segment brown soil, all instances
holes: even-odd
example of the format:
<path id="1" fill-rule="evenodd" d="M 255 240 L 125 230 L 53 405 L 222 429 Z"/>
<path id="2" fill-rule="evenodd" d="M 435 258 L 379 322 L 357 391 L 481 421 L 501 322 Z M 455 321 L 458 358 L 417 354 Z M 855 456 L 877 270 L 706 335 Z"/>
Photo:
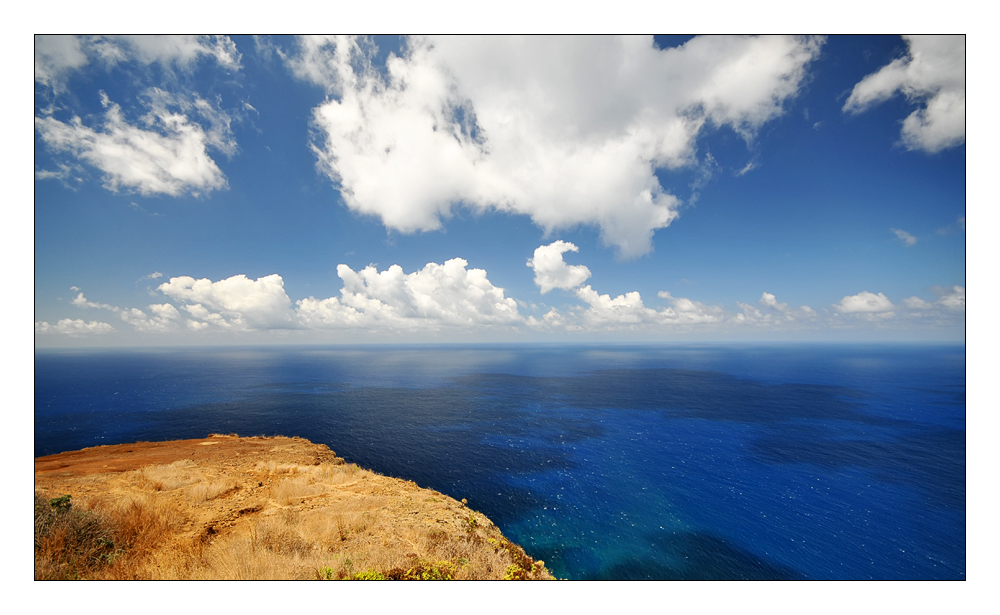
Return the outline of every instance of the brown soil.
<path id="1" fill-rule="evenodd" d="M 213 436 L 203 439 L 100 446 L 35 459 L 35 491 L 48 499 L 70 493 L 75 508 L 107 509 L 114 502 L 139 501 L 169 512 L 170 518 L 159 526 L 154 549 L 126 570 L 104 572 L 104 578 L 346 578 L 364 570 L 415 576 L 436 563 L 450 565 L 452 578 L 510 578 L 552 578 L 545 569 L 505 539 L 489 519 L 452 498 L 409 481 L 379 475 L 346 463 L 327 447 L 300 438 Z M 268 565 L 245 562 L 247 552 L 270 558 Z M 39 573 L 36 536 L 36 579 Z"/>

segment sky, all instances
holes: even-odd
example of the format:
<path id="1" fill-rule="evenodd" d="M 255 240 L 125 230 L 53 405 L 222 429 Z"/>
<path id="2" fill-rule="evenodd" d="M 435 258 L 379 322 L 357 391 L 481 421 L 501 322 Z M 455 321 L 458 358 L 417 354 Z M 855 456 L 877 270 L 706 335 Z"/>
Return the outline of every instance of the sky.
<path id="1" fill-rule="evenodd" d="M 966 236 L 965 37 L 836 36 L 830 37 L 285 37 L 35 36 L 34 45 L 34 313 L 35 347 L 436 342 L 965 341 Z"/>

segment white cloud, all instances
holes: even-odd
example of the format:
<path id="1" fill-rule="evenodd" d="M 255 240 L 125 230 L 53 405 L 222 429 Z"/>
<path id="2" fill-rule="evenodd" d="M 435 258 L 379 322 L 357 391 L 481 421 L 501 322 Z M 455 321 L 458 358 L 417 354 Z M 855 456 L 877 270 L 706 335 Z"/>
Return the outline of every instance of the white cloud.
<path id="1" fill-rule="evenodd" d="M 76 164 L 68 162 L 56 162 L 57 170 L 36 169 L 35 174 L 35 179 L 40 180 L 47 180 L 51 179 L 59 181 L 62 185 L 74 191 L 84 181 L 79 175 L 83 172 L 83 168 Z"/>
<path id="2" fill-rule="evenodd" d="M 874 294 L 868 291 L 864 291 L 856 295 L 843 297 L 839 304 L 834 304 L 834 308 L 841 313 L 865 313 L 869 314 L 878 313 L 889 313 L 896 308 L 883 293 Z"/>
<path id="3" fill-rule="evenodd" d="M 757 168 L 758 168 L 758 164 L 753 160 L 751 160 L 740 170 L 736 172 L 736 176 L 742 176 Z"/>
<path id="4" fill-rule="evenodd" d="M 373 265 L 356 272 L 343 263 L 336 269 L 344 284 L 340 296 L 321 300 L 310 297 L 297 302 L 299 318 L 305 326 L 318 328 L 363 327 L 386 327 L 404 329 L 450 326 L 508 325 L 523 322 L 514 299 L 504 297 L 504 289 L 493 286 L 483 269 L 467 269 L 467 260 L 456 258 L 441 264 L 429 263 L 422 269 L 407 275 L 397 264 L 380 273 Z"/>
<path id="5" fill-rule="evenodd" d="M 85 308 L 107 309 L 113 311 L 118 311 L 120 308 L 107 304 L 97 303 L 87 300 L 82 292 L 78 292 L 77 296 L 71 300 L 71 304 L 77 307 L 87 309 Z M 79 291 L 80 289 L 74 286 L 70 290 Z"/>
<path id="6" fill-rule="evenodd" d="M 722 321 L 723 309 L 717 306 L 707 306 L 702 303 L 686 298 L 676 298 L 666 291 L 660 291 L 657 296 L 668 300 L 673 308 L 667 308 L 659 312 L 663 323 L 676 324 L 714 323 Z"/>
<path id="7" fill-rule="evenodd" d="M 915 296 L 904 299 L 903 303 L 907 309 L 903 315 L 908 318 L 918 319 L 930 326 L 958 326 L 964 321 L 965 313 L 965 289 L 962 285 L 943 288 L 937 287 L 932 289 L 938 296 L 937 301 L 931 302 Z"/>
<path id="8" fill-rule="evenodd" d="M 917 242 L 917 238 L 912 235 L 904 230 L 893 228 L 889 230 L 894 233 L 906 246 L 914 246 Z"/>
<path id="9" fill-rule="evenodd" d="M 949 288 L 934 288 L 935 291 L 939 296 L 938 300 L 932 303 L 915 296 L 904 299 L 903 302 L 907 307 L 913 310 L 927 311 L 950 312 L 965 312 L 965 287 L 956 285 Z"/>
<path id="10" fill-rule="evenodd" d="M 766 306 L 774 308 L 780 311 L 787 311 L 788 308 L 787 303 L 778 302 L 775 295 L 771 293 L 763 292 L 759 303 Z"/>
<path id="11" fill-rule="evenodd" d="M 570 322 L 555 308 L 552 308 L 544 314 L 541 320 L 537 319 L 533 316 L 528 317 L 527 324 L 533 328 L 540 329 L 556 329 L 579 330 L 583 328 L 578 325 Z"/>
<path id="12" fill-rule="evenodd" d="M 761 325 L 774 325 L 799 321 L 803 319 L 812 320 L 817 316 L 813 309 L 805 305 L 795 308 L 790 307 L 787 303 L 778 301 L 775 295 L 765 291 L 757 302 L 761 308 L 746 303 L 736 302 L 743 312 L 734 316 L 736 322 L 745 323 L 751 323 Z"/>
<path id="13" fill-rule="evenodd" d="M 536 248 L 533 257 L 527 261 L 527 266 L 533 269 L 535 273 L 534 281 L 541 288 L 541 294 L 545 294 L 555 288 L 564 289 L 570 289 L 580 285 L 591 276 L 591 271 L 584 265 L 567 265 L 562 257 L 563 253 L 568 251 L 579 252 L 577 246 L 572 243 L 559 240 L 550 244 Z"/>
<path id="14" fill-rule="evenodd" d="M 178 322 L 182 320 L 182 316 L 173 305 L 165 303 L 148 305 L 154 316 L 149 316 L 144 312 L 136 308 L 120 310 L 119 314 L 122 320 L 132 325 L 139 331 L 167 331 L 176 329 Z"/>
<path id="15" fill-rule="evenodd" d="M 187 70 L 201 57 L 213 58 L 220 66 L 233 71 L 239 70 L 241 57 L 234 43 L 228 36 L 169 35 L 122 35 L 116 36 L 100 37 L 93 42 L 103 59 L 113 62 L 124 60 L 135 60 L 144 64 L 160 63 L 165 66 L 178 66 Z"/>
<path id="16" fill-rule="evenodd" d="M 230 70 L 240 70 L 240 56 L 233 41 L 228 36 L 96 36 L 36 35 L 34 41 L 34 74 L 36 82 L 49 87 L 58 95 L 65 87 L 65 82 L 69 75 L 95 61 L 108 67 L 124 62 L 133 61 L 146 65 L 158 63 L 167 68 L 190 69 L 198 58 L 205 57 L 213 58 L 221 66 Z"/>
<path id="17" fill-rule="evenodd" d="M 905 36 L 909 49 L 906 57 L 896 59 L 875 73 L 867 76 L 855 86 L 844 106 L 844 111 L 858 113 L 901 92 L 913 103 L 919 103 L 921 107 L 909 115 L 903 122 L 902 141 L 908 149 L 919 149 L 931 153 L 963 144 L 965 140 L 965 35 L 952 36 Z"/>
<path id="18" fill-rule="evenodd" d="M 588 329 L 612 329 L 642 325 L 663 325 L 692 324 L 718 322 L 722 314 L 721 308 L 707 306 L 686 298 L 675 298 L 669 292 L 663 291 L 658 292 L 659 297 L 669 300 L 672 306 L 658 311 L 645 306 L 638 291 L 632 291 L 612 298 L 609 294 L 600 294 L 589 285 L 576 289 L 576 295 L 590 306 L 580 317 Z"/>
<path id="19" fill-rule="evenodd" d="M 350 63 L 352 53 L 362 50 L 360 46 L 364 41 L 355 41 L 349 36 L 314 35 L 298 37 L 295 53 L 287 53 L 279 47 L 275 47 L 268 42 L 262 44 L 258 43 L 258 47 L 269 53 L 272 48 L 284 61 L 288 67 L 297 78 L 326 88 L 339 95 L 341 91 L 342 81 L 349 75 L 344 74 L 343 66 Z"/>
<path id="20" fill-rule="evenodd" d="M 657 50 L 650 37 L 524 38 L 448 37 L 439 39 L 409 39 L 404 57 L 389 56 L 384 76 L 371 62 L 372 51 L 365 43 L 343 38 L 302 39 L 295 54 L 282 54 L 295 76 L 326 86 L 334 97 L 315 109 L 313 120 L 320 137 L 313 146 L 321 169 L 337 184 L 347 205 L 357 212 L 379 216 L 387 227 L 406 232 L 435 230 L 458 204 L 480 212 L 492 209 L 527 215 L 547 232 L 582 225 L 599 226 L 603 240 L 631 258 L 650 251 L 652 234 L 677 218 L 678 198 L 664 191 L 653 171 L 695 163 L 695 140 L 705 125 L 727 125 L 749 139 L 761 125 L 782 113 L 784 102 L 797 94 L 807 64 L 819 53 L 820 39 L 787 37 L 706 37 L 694 39 L 678 49 Z"/>
<path id="21" fill-rule="evenodd" d="M 577 289 L 577 296 L 591 306 L 583 315 L 584 319 L 588 325 L 602 327 L 610 325 L 631 325 L 657 322 L 659 314 L 655 310 L 644 306 L 639 292 L 634 291 L 612 298 L 607 294 L 601 295 L 589 285 Z"/>
<path id="22" fill-rule="evenodd" d="M 953 286 L 950 291 L 943 295 L 938 301 L 939 304 L 949 309 L 959 311 L 965 311 L 965 288 L 961 286 Z"/>
<path id="23" fill-rule="evenodd" d="M 172 304 L 153 304 L 148 306 L 153 314 L 152 318 L 138 308 L 122 308 L 109 304 L 92 302 L 87 299 L 81 291 L 77 295 L 71 302 L 72 305 L 84 309 L 105 309 L 117 314 L 125 322 L 133 326 L 139 331 L 166 331 L 176 328 L 176 323 L 181 319 L 181 315 Z M 72 290 L 79 291 L 78 287 L 72 287 Z"/>
<path id="24" fill-rule="evenodd" d="M 225 188 L 227 184 L 225 177 L 206 150 L 210 147 L 230 157 L 237 149 L 230 131 L 230 117 L 199 97 L 174 96 L 155 88 L 146 92 L 143 100 L 150 111 L 139 120 L 143 127 L 129 123 L 124 117 L 120 106 L 110 101 L 105 93 L 100 94 L 105 111 L 104 126 L 96 130 L 83 124 L 79 117 L 74 117 L 68 124 L 51 117 L 35 117 L 35 127 L 48 147 L 57 152 L 67 152 L 103 171 L 105 188 L 116 192 L 121 188 L 133 189 L 144 195 L 161 194 L 176 196 L 189 192 L 195 195 Z M 207 129 L 190 118 L 188 114 L 200 116 Z"/>
<path id="25" fill-rule="evenodd" d="M 62 82 L 66 75 L 88 64 L 88 57 L 82 47 L 80 38 L 75 36 L 35 35 L 34 40 L 34 75 L 35 81 L 43 85 L 51 87 L 58 94 L 63 88 Z"/>
<path id="26" fill-rule="evenodd" d="M 102 322 L 94 321 L 86 322 L 81 319 L 72 319 L 66 318 L 58 321 L 55 325 L 45 322 L 34 322 L 35 334 L 64 334 L 73 337 L 77 337 L 90 334 L 102 334 L 114 331 L 114 328 L 109 324 Z"/>
<path id="27" fill-rule="evenodd" d="M 296 328 L 297 324 L 290 300 L 285 292 L 282 276 L 275 274 L 252 280 L 242 274 L 214 282 L 208 279 L 195 279 L 189 276 L 174 277 L 157 287 L 160 292 L 180 303 L 182 308 L 197 319 L 226 328 L 253 329 Z"/>
<path id="28" fill-rule="evenodd" d="M 913 297 L 904 298 L 903 302 L 908 308 L 922 310 L 931 309 L 934 305 L 916 296 L 911 296 Z"/>

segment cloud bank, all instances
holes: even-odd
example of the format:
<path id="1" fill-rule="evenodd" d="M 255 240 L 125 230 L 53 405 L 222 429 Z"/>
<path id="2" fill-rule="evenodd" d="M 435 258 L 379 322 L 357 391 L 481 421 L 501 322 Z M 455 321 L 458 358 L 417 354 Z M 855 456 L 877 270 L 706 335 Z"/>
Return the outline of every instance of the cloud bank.
<path id="1" fill-rule="evenodd" d="M 109 333 L 114 331 L 114 327 L 106 323 L 95 321 L 86 322 L 81 319 L 74 319 L 66 318 L 60 320 L 54 325 L 44 321 L 34 323 L 35 334 L 61 334 L 73 337 L 79 337 L 91 334 L 100 334 Z"/>
<path id="2" fill-rule="evenodd" d="M 706 126 L 729 126 L 749 140 L 765 122 L 782 114 L 785 102 L 796 95 L 810 61 L 818 55 L 821 39 L 790 37 L 709 37 L 693 39 L 680 48 L 657 50 L 651 37 L 509 38 L 487 37 L 409 38 L 403 56 L 390 55 L 383 72 L 374 62 L 373 44 L 349 38 L 301 38 L 297 50 L 283 55 L 294 75 L 327 88 L 331 97 L 314 110 L 313 121 L 318 136 L 313 145 L 320 169 L 334 181 L 347 205 L 356 212 L 377 216 L 388 227 L 405 233 L 438 229 L 456 206 L 525 214 L 548 232 L 583 225 L 598 226 L 603 240 L 629 259 L 649 252 L 654 231 L 669 225 L 677 216 L 678 198 L 664 190 L 654 172 L 693 164 L 696 160 L 696 138 Z"/>
<path id="3" fill-rule="evenodd" d="M 366 331 L 377 335 L 447 330 L 462 331 L 609 332 L 627 330 L 665 333 L 694 326 L 784 328 L 842 327 L 869 322 L 882 326 L 901 315 L 941 326 L 953 326 L 965 317 L 965 289 L 961 286 L 936 289 L 939 298 L 932 303 L 916 296 L 903 299 L 898 307 L 883 293 L 862 292 L 846 296 L 822 314 L 808 306 L 793 307 L 766 291 L 755 304 L 737 302 L 738 313 L 659 290 L 657 297 L 668 304 L 659 308 L 647 306 L 637 290 L 618 295 L 602 294 L 585 282 L 591 273 L 584 265 L 567 266 L 562 257 L 566 251 L 578 252 L 576 245 L 560 240 L 537 248 L 529 262 L 541 293 L 560 288 L 580 303 L 556 308 L 515 300 L 489 280 L 486 270 L 468 267 L 466 259 L 454 258 L 440 264 L 432 262 L 408 274 L 397 264 L 380 271 L 373 264 L 357 271 L 342 263 L 336 268 L 343 285 L 338 296 L 318 299 L 312 296 L 293 302 L 286 293 L 282 276 L 275 274 L 253 279 L 241 274 L 217 281 L 177 275 L 155 289 L 172 302 L 150 304 L 145 310 L 89 301 L 77 286 L 71 304 L 77 308 L 109 310 L 137 331 L 157 332 L 185 330 L 238 332 L 286 330 L 327 331 Z M 113 331 L 106 323 L 66 319 L 54 325 L 36 321 L 36 333 L 64 333 L 72 335 Z M 530 313 L 519 313 L 519 305 Z"/>
<path id="4" fill-rule="evenodd" d="M 902 143 L 909 149 L 932 153 L 965 143 L 965 35 L 954 36 L 903 36 L 909 46 L 906 57 L 896 59 L 855 85 L 843 108 L 844 112 L 859 113 L 899 93 L 903 94 L 907 100 L 920 106 L 904 120 L 901 135 Z"/>

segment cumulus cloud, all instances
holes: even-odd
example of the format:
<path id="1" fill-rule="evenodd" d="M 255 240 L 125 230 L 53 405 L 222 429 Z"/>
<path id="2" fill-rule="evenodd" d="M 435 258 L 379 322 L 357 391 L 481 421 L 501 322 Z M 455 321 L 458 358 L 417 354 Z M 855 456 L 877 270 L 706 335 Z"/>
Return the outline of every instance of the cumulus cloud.
<path id="1" fill-rule="evenodd" d="M 939 297 L 933 302 L 915 296 L 905 298 L 902 302 L 907 309 L 903 312 L 904 317 L 919 319 L 929 325 L 952 326 L 959 325 L 965 318 L 965 288 L 958 285 L 944 288 L 936 287 L 932 289 Z"/>
<path id="2" fill-rule="evenodd" d="M 934 305 L 916 296 L 905 298 L 903 300 L 904 305 L 910 309 L 921 310 L 931 309 Z"/>
<path id="3" fill-rule="evenodd" d="M 80 117 L 73 117 L 67 124 L 52 117 L 35 117 L 35 127 L 45 143 L 51 150 L 70 154 L 102 171 L 106 188 L 113 191 L 123 188 L 134 190 L 144 195 L 163 194 L 177 196 L 187 192 L 196 195 L 227 187 L 226 178 L 206 150 L 211 147 L 230 157 L 236 150 L 236 144 L 232 137 L 229 116 L 199 97 L 174 96 L 153 87 L 145 93 L 144 100 L 149 112 L 139 120 L 139 125 L 130 123 L 125 119 L 120 106 L 112 102 L 105 93 L 101 92 L 101 101 L 106 110 L 103 126 L 96 129 L 84 125 Z M 202 123 L 192 121 L 191 116 L 200 116 Z"/>
<path id="4" fill-rule="evenodd" d="M 735 315 L 734 320 L 740 323 L 749 323 L 759 325 L 768 325 L 815 319 L 817 315 L 813 309 L 805 305 L 796 308 L 790 307 L 787 303 L 778 301 L 776 295 L 764 291 L 756 306 L 738 301 L 737 305 L 742 311 Z"/>
<path id="5" fill-rule="evenodd" d="M 122 308 L 114 305 L 89 301 L 75 285 L 71 290 L 78 291 L 77 296 L 71 300 L 71 304 L 81 309 L 105 309 L 117 314 L 123 321 L 141 331 L 166 331 L 175 329 L 177 324 L 181 319 L 181 315 L 172 304 L 153 304 L 148 306 L 152 313 L 152 318 L 138 308 Z"/>
<path id="6" fill-rule="evenodd" d="M 176 329 L 182 317 L 178 310 L 171 304 L 150 304 L 149 308 L 153 315 L 149 316 L 141 310 L 135 308 L 119 310 L 119 315 L 123 321 L 133 326 L 140 331 L 167 331 Z"/>
<path id="7" fill-rule="evenodd" d="M 673 297 L 668 291 L 659 291 L 658 297 L 666 299 L 670 302 L 672 308 L 667 308 L 659 312 L 662 323 L 671 324 L 688 324 L 721 322 L 724 313 L 721 307 L 715 306 L 708 306 L 700 302 L 681 297 Z"/>
<path id="8" fill-rule="evenodd" d="M 188 276 L 174 277 L 157 287 L 160 292 L 180 303 L 182 308 L 194 318 L 206 323 L 229 329 L 259 329 L 296 328 L 297 324 L 290 300 L 284 289 L 282 276 L 274 274 L 253 280 L 242 274 L 214 282 L 206 278 L 198 279 Z"/>
<path id="9" fill-rule="evenodd" d="M 428 263 L 423 269 L 407 274 L 397 264 L 380 273 L 373 265 L 356 272 L 342 263 L 336 270 L 344 284 L 340 296 L 321 300 L 310 297 L 297 302 L 298 317 L 304 325 L 317 328 L 364 327 L 387 327 L 401 329 L 450 326 L 505 325 L 523 322 L 515 300 L 504 296 L 504 289 L 495 286 L 489 281 L 485 269 L 467 269 L 468 261 L 457 257 L 442 264 Z"/>
<path id="10" fill-rule="evenodd" d="M 919 297 L 914 296 L 903 299 L 903 303 L 908 309 L 924 312 L 930 311 L 961 312 L 965 312 L 965 287 L 956 285 L 948 288 L 935 288 L 934 290 L 939 296 L 937 300 L 933 302 L 929 302 Z"/>
<path id="11" fill-rule="evenodd" d="M 91 334 L 102 334 L 114 331 L 114 327 L 107 323 L 95 321 L 86 322 L 81 319 L 72 319 L 66 318 L 58 321 L 55 325 L 43 321 L 34 323 L 35 334 L 62 334 L 74 337 L 78 337 Z"/>
<path id="12" fill-rule="evenodd" d="M 71 304 L 77 307 L 87 309 L 85 308 L 107 309 L 113 311 L 119 311 L 117 307 L 107 304 L 92 302 L 87 299 L 79 288 L 74 286 L 70 289 L 77 292 L 77 296 L 71 300 Z"/>
<path id="13" fill-rule="evenodd" d="M 230 70 L 238 70 L 240 66 L 240 56 L 233 41 L 228 36 L 154 36 L 148 35 L 96 36 L 36 35 L 34 41 L 34 76 L 37 83 L 52 88 L 57 95 L 65 88 L 65 82 L 69 75 L 93 62 L 108 66 L 131 61 L 146 65 L 157 63 L 168 69 L 178 68 L 184 70 L 190 69 L 199 58 L 206 57 L 214 59 L 219 65 Z"/>
<path id="14" fill-rule="evenodd" d="M 864 291 L 856 295 L 843 297 L 839 303 L 834 304 L 834 308 L 840 313 L 849 314 L 861 313 L 862 314 L 874 314 L 878 313 L 887 314 L 891 314 L 895 307 L 887 297 L 882 293 L 874 294 L 868 291 Z"/>
<path id="15" fill-rule="evenodd" d="M 525 38 L 449 37 L 409 39 L 403 56 L 390 55 L 383 72 L 373 64 L 373 45 L 349 38 L 304 38 L 294 52 L 281 54 L 297 77 L 328 87 L 331 97 L 313 111 L 318 137 L 313 145 L 320 169 L 334 181 L 351 210 L 379 217 L 386 226 L 403 232 L 435 230 L 458 204 L 476 211 L 498 210 L 527 215 L 547 232 L 582 225 L 599 226 L 603 240 L 628 258 L 649 252 L 653 233 L 676 219 L 679 199 L 663 190 L 654 171 L 695 164 L 695 140 L 705 126 L 729 126 L 749 140 L 764 123 L 782 114 L 785 101 L 796 95 L 808 64 L 817 54 L 822 40 L 796 37 L 702 37 L 680 47 L 659 51 L 650 37 Z"/>
<path id="16" fill-rule="evenodd" d="M 541 294 L 545 294 L 555 288 L 564 289 L 570 289 L 580 285 L 591 276 L 591 271 L 584 265 L 567 265 L 562 256 L 566 251 L 579 252 L 578 247 L 572 243 L 559 240 L 548 245 L 538 247 L 534 252 L 534 256 L 527 261 L 527 266 L 533 269 L 535 273 L 534 281 L 541 288 Z"/>
<path id="17" fill-rule="evenodd" d="M 902 142 L 909 150 L 917 149 L 932 153 L 965 143 L 965 36 L 933 36 L 904 36 L 909 48 L 906 57 L 898 58 L 855 85 L 843 108 L 845 112 L 859 113 L 901 92 L 910 102 L 921 105 L 903 121 Z"/>
<path id="18" fill-rule="evenodd" d="M 965 311 L 965 288 L 961 286 L 953 286 L 949 291 L 939 298 L 938 303 L 948 309 L 959 311 Z"/>
<path id="19" fill-rule="evenodd" d="M 787 311 L 788 308 L 787 303 L 778 302 L 775 295 L 764 291 L 759 302 L 763 305 L 774 308 L 782 312 Z"/>
<path id="20" fill-rule="evenodd" d="M 655 323 L 659 316 L 656 310 L 644 306 L 640 293 L 635 290 L 613 298 L 608 294 L 600 294 L 588 285 L 577 290 L 577 296 L 591 306 L 584 314 L 584 319 L 589 325 L 601 327 L 611 325 L 631 325 L 643 323 Z"/>
<path id="21" fill-rule="evenodd" d="M 889 230 L 897 236 L 906 246 L 914 246 L 917 242 L 917 238 L 912 235 L 904 230 L 893 228 Z"/>
<path id="22" fill-rule="evenodd" d="M 672 306 L 659 310 L 646 307 L 639 292 L 633 291 L 612 298 L 609 294 L 600 294 L 589 285 L 576 289 L 576 296 L 590 306 L 581 315 L 582 322 L 588 329 L 604 329 L 633 328 L 640 325 L 663 325 L 692 324 L 718 322 L 722 313 L 721 308 L 707 306 L 686 298 L 676 298 L 666 291 L 659 292 L 658 296 L 669 301 Z"/>

